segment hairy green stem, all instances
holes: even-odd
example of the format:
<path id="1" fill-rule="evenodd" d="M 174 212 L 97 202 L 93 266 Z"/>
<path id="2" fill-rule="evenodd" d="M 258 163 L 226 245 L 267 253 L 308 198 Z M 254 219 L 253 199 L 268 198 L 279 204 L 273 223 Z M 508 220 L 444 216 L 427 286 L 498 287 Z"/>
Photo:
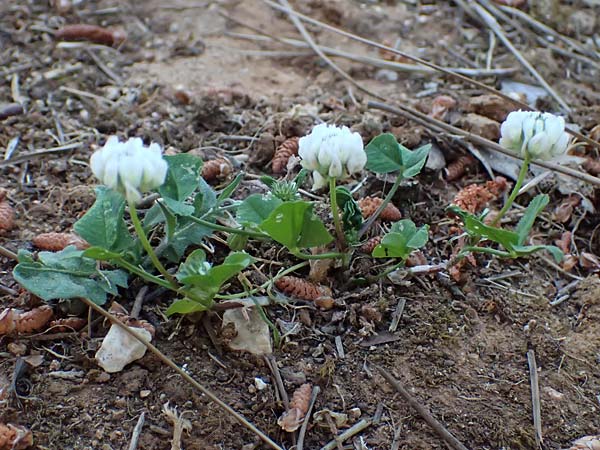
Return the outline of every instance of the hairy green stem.
<path id="1" fill-rule="evenodd" d="M 381 213 L 389 203 L 395 194 L 404 178 L 399 173 L 392 187 L 384 199 L 382 203 L 377 209 L 373 215 L 363 224 L 358 234 L 359 239 L 367 232 L 380 215 Z"/>
<path id="2" fill-rule="evenodd" d="M 529 166 L 531 160 L 530 156 L 526 152 L 524 160 L 517 179 L 513 189 L 509 197 L 504 205 L 498 214 L 491 223 L 491 226 L 497 226 L 502 218 L 511 206 L 516 198 L 523 183 L 527 174 Z"/>
<path id="3" fill-rule="evenodd" d="M 347 253 L 334 252 L 318 254 L 307 254 L 299 251 L 297 252 L 290 252 L 295 256 L 301 259 L 308 260 L 336 259 L 344 258 Z"/>
<path id="4" fill-rule="evenodd" d="M 209 221 L 192 216 L 186 216 L 194 222 L 212 229 L 220 231 L 252 237 L 259 238 L 269 238 L 269 236 L 265 233 L 235 228 L 225 226 L 213 223 Z"/>
<path id="5" fill-rule="evenodd" d="M 346 242 L 342 227 L 339 210 L 337 203 L 336 188 L 336 178 L 332 176 L 329 180 L 329 185 L 330 203 L 334 222 L 337 239 L 338 247 L 340 250 L 344 250 L 346 247 Z"/>
<path id="6" fill-rule="evenodd" d="M 132 202 L 128 202 L 129 204 L 130 215 L 132 222 L 144 249 L 145 249 L 152 262 L 156 268 L 165 278 L 174 290 L 179 289 L 179 285 L 173 276 L 169 274 L 156 255 L 150 243 L 147 238 L 137 212 L 135 204 Z"/>
<path id="7" fill-rule="evenodd" d="M 281 278 L 309 264 L 309 261 L 304 261 L 280 272 L 272 278 L 272 279 L 253 289 L 242 293 L 221 295 L 217 294 L 214 298 L 221 299 L 235 299 L 247 297 L 255 294 L 266 288 L 271 284 Z"/>
<path id="8" fill-rule="evenodd" d="M 174 287 L 168 282 L 160 278 L 155 276 L 140 268 L 128 262 L 122 258 L 120 258 L 111 260 L 121 267 L 126 269 L 132 273 L 148 281 L 156 284 L 162 287 L 178 292 L 179 287 Z"/>

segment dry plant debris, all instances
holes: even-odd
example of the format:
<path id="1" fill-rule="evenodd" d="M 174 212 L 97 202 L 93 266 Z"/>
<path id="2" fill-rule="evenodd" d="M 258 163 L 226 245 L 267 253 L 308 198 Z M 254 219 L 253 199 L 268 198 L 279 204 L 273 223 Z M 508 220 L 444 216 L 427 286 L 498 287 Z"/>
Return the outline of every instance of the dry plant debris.
<path id="1" fill-rule="evenodd" d="M 225 158 L 216 158 L 208 161 L 205 161 L 202 170 L 201 174 L 205 181 L 210 182 L 218 180 L 222 180 L 228 177 L 232 173 L 233 169 L 231 162 Z"/>
<path id="2" fill-rule="evenodd" d="M 0 189 L 0 234 L 6 231 L 10 231 L 14 227 L 15 217 L 15 213 L 13 207 L 11 206 L 6 198 L 6 193 Z"/>
<path id="3" fill-rule="evenodd" d="M 383 202 L 383 199 L 376 197 L 366 197 L 359 200 L 358 204 L 361 210 L 364 219 L 366 219 L 372 216 Z M 402 215 L 400 211 L 396 206 L 389 202 L 385 207 L 378 218 L 385 221 L 397 221 L 401 219 Z"/>
<path id="4" fill-rule="evenodd" d="M 32 243 L 38 248 L 44 250 L 57 252 L 62 250 L 69 245 L 73 245 L 79 250 L 83 250 L 89 247 L 89 244 L 79 236 L 73 233 L 50 232 L 48 233 L 41 233 L 32 239 Z"/>
<path id="5" fill-rule="evenodd" d="M 33 445 L 33 436 L 30 430 L 22 426 L 0 423 L 0 450 L 24 450 Z"/>
<path id="6" fill-rule="evenodd" d="M 446 95 L 440 95 L 435 98 L 432 103 L 430 115 L 433 118 L 439 120 L 443 120 L 448 112 L 456 106 L 457 102 L 453 97 Z"/>
<path id="7" fill-rule="evenodd" d="M 459 179 L 464 175 L 473 167 L 477 164 L 477 161 L 472 155 L 468 154 L 461 156 L 454 161 L 448 164 L 445 170 L 446 177 L 447 181 L 455 181 Z"/>
<path id="8" fill-rule="evenodd" d="M 334 302 L 331 291 L 328 287 L 316 284 L 306 280 L 292 276 L 283 276 L 274 283 L 276 287 L 285 294 L 296 298 L 313 301 L 315 305 L 325 310 L 330 309 L 334 306 Z"/>
<path id="9" fill-rule="evenodd" d="M 309 383 L 305 383 L 295 390 L 291 399 L 288 410 L 283 413 L 279 418 L 277 422 L 280 427 L 287 432 L 291 432 L 295 431 L 300 427 L 309 407 L 312 389 L 312 385 Z"/>
<path id="10" fill-rule="evenodd" d="M 123 306 L 116 302 L 113 302 L 109 308 L 109 312 L 113 314 L 117 319 L 127 326 L 137 328 L 141 328 L 149 332 L 152 337 L 154 337 L 156 332 L 155 327 L 151 324 L 145 320 L 134 318 L 130 316 L 128 312 Z"/>
<path id="11" fill-rule="evenodd" d="M 117 46 L 121 44 L 126 40 L 127 36 L 124 30 L 119 28 L 106 28 L 95 25 L 83 24 L 74 24 L 72 25 L 66 25 L 55 32 L 55 39 L 66 41 L 77 41 L 81 40 L 93 42 L 99 44 L 110 46 Z"/>
<path id="12" fill-rule="evenodd" d="M 5 308 L 0 315 L 0 335 L 6 335 L 14 332 L 19 333 L 28 333 L 42 329 L 51 319 L 53 315 L 52 307 L 48 305 L 44 305 L 25 312 L 14 308 Z"/>
<path id="13" fill-rule="evenodd" d="M 281 174 L 285 172 L 287 167 L 288 162 L 290 157 L 298 154 L 299 144 L 299 137 L 292 137 L 285 140 L 276 150 L 272 160 L 272 170 L 274 174 Z"/>
<path id="14" fill-rule="evenodd" d="M 78 317 L 68 317 L 64 318 L 61 318 L 50 322 L 47 326 L 56 332 L 65 332 L 78 331 L 82 329 L 86 325 L 87 321 L 86 319 Z"/>
<path id="15" fill-rule="evenodd" d="M 492 201 L 499 197 L 508 187 L 508 183 L 506 179 L 502 177 L 496 177 L 495 179 L 485 183 L 485 185 L 471 184 L 460 190 L 451 202 L 463 210 L 474 214 L 480 212 Z"/>

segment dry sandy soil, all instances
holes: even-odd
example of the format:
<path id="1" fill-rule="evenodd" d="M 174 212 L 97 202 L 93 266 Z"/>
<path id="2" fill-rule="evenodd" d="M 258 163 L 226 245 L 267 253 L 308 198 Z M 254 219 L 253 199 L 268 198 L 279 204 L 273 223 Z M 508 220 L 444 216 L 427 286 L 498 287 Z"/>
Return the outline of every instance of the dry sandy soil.
<path id="1" fill-rule="evenodd" d="M 223 17 L 228 14 L 273 37 L 301 39 L 289 18 L 257 0 L 205 2 L 201 1 L 81 1 L 62 14 L 45 2 L 3 2 L 0 6 L 0 103 L 23 101 L 26 113 L 0 122 L 0 148 L 7 149 L 20 138 L 10 160 L 0 161 L 0 184 L 17 213 L 16 227 L 0 237 L 0 244 L 10 250 L 33 249 L 31 239 L 41 232 L 66 231 L 94 202 L 94 180 L 87 164 L 91 152 L 110 135 L 135 136 L 161 143 L 169 153 L 192 152 L 207 159 L 224 154 L 251 175 L 269 173 L 273 149 L 287 137 L 304 135 L 317 120 L 352 126 L 365 140 L 389 130 L 410 148 L 432 141 L 448 163 L 466 151 L 455 139 L 365 107 L 367 98 L 307 51 L 275 42 L 253 41 L 239 34 L 258 34 Z M 350 414 L 340 429 L 310 420 L 304 449 L 317 449 L 362 418 L 374 423 L 338 447 L 360 449 L 443 449 L 447 445 L 373 368 L 378 364 L 398 379 L 420 403 L 469 449 L 536 449 L 527 351 L 533 350 L 537 361 L 544 449 L 568 448 L 575 439 L 600 432 L 600 281 L 592 269 L 577 266 L 568 274 L 539 257 L 505 261 L 481 257 L 459 286 L 444 273 L 350 288 L 346 279 L 375 270 L 371 258 L 357 256 L 349 274 L 334 270 L 327 281 L 339 301 L 330 312 L 309 307 L 268 307 L 267 314 L 280 327 L 298 326 L 273 353 L 288 394 L 306 381 L 321 387 L 314 410 Z M 189 450 L 266 448 L 261 441 L 149 354 L 120 372 L 105 377 L 93 359 L 108 326 L 93 316 L 92 334 L 78 332 L 47 337 L 53 333 L 0 337 L 0 374 L 9 381 L 16 368 L 15 344 L 21 345 L 22 356 L 43 355 L 42 363 L 29 368 L 19 381 L 20 399 L 3 404 L 0 421 L 29 427 L 38 449 L 128 449 L 134 425 L 143 411 L 146 419 L 137 447 L 141 450 L 169 449 L 173 426 L 162 412 L 165 402 L 177 407 L 191 423 L 181 447 Z M 492 68 L 515 68 L 510 77 L 482 77 L 482 82 L 498 88 L 506 78 L 532 84 L 532 79 L 498 41 L 490 53 L 490 34 L 451 2 L 297 0 L 291 6 L 312 17 L 448 67 L 485 67 L 489 52 Z M 210 340 L 208 332 L 221 328 L 218 313 L 201 322 L 162 315 L 173 298 L 162 293 L 147 298 L 140 316 L 157 326 L 156 346 L 286 449 L 293 448 L 295 437 L 280 430 L 276 420 L 284 409 L 265 359 L 229 351 L 218 336 Z M 455 181 L 446 181 L 442 164 L 403 186 L 393 202 L 417 224 L 431 223 L 431 238 L 423 254 L 431 264 L 449 259 L 452 250 L 452 223 L 443 212 L 460 187 L 489 178 L 481 165 Z M 600 122 L 599 60 L 592 64 L 553 52 L 510 28 L 509 36 L 573 109 L 570 119 L 586 133 Z M 429 113 L 433 97 L 447 93 L 459 102 L 450 120 L 458 124 L 468 111 L 469 100 L 484 91 L 440 75 L 384 71 L 365 64 L 339 59 L 337 63 L 358 81 L 395 104 L 403 101 Z M 600 253 L 597 214 L 577 205 L 563 223 L 554 220 L 551 211 L 566 199 L 553 180 L 533 188 L 550 194 L 552 202 L 534 234 L 550 244 L 566 230 L 573 231 L 574 252 Z M 535 2 L 526 11 L 560 32 L 598 48 L 600 8 L 591 1 Z M 129 39 L 119 50 L 84 44 L 69 47 L 57 45 L 52 31 L 72 22 L 124 27 Z M 29 308 L 33 300 L 21 292 L 11 275 L 14 261 L 0 255 L 1 306 Z M 306 27 L 321 44 L 376 58 L 385 57 L 375 50 L 311 25 Z M 381 195 L 387 185 L 371 174 L 357 194 Z M 55 303 L 55 315 L 87 314 L 76 301 Z M 142 285 L 134 281 L 116 300 L 129 309 Z M 291 265 L 279 252 L 254 244 L 247 251 Z M 75 143 L 74 147 L 16 161 L 22 155 Z M 575 280 L 566 300 L 551 306 L 559 291 Z M 80 373 L 69 381 L 49 375 L 59 370 Z M 239 195 L 257 190 L 256 178 L 249 177 Z M 593 187 L 581 186 L 592 205 L 597 201 Z M 208 239 L 221 255 L 226 251 L 222 240 Z M 537 105 L 553 110 L 558 107 L 546 96 Z M 395 332 L 388 331 L 395 314 L 403 314 Z M 255 376 L 267 382 L 266 390 L 255 390 Z M 344 348 L 343 356 L 336 346 L 336 336 Z"/>

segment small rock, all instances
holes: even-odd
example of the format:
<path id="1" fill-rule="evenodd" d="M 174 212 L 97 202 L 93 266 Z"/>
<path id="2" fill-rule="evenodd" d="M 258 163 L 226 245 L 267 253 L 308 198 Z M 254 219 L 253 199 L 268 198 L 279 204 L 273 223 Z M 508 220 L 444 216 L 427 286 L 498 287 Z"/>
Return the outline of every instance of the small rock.
<path id="1" fill-rule="evenodd" d="M 468 110 L 472 112 L 488 118 L 498 122 L 503 122 L 509 113 L 517 109 L 515 106 L 502 98 L 495 95 L 487 94 L 469 98 Z"/>
<path id="2" fill-rule="evenodd" d="M 500 124 L 496 121 L 480 115 L 472 113 L 470 113 L 461 119 L 461 125 L 464 130 L 485 138 L 494 142 L 498 140 L 500 136 Z"/>
<path id="3" fill-rule="evenodd" d="M 95 356 L 99 366 L 109 373 L 119 372 L 128 364 L 143 357 L 146 351 L 146 346 L 136 338 L 132 336 L 116 325 L 112 325 L 101 346 Z M 144 329 L 129 327 L 129 328 L 139 333 L 149 343 L 152 338 L 150 332 Z"/>
<path id="4" fill-rule="evenodd" d="M 257 390 L 261 391 L 265 389 L 268 385 L 262 379 L 258 377 L 255 377 L 254 380 L 254 384 Z"/>
<path id="5" fill-rule="evenodd" d="M 22 343 L 12 342 L 7 345 L 8 352 L 9 351 L 12 355 L 16 356 L 20 356 L 24 355 L 27 351 L 27 345 Z"/>
<path id="6" fill-rule="evenodd" d="M 361 409 L 357 407 L 353 407 L 355 408 L 351 408 L 348 412 L 348 416 L 352 419 L 355 420 L 361 417 L 362 413 Z"/>
<path id="7" fill-rule="evenodd" d="M 140 393 L 140 398 L 144 399 L 145 398 L 149 397 L 152 391 L 150 390 L 141 390 Z"/>

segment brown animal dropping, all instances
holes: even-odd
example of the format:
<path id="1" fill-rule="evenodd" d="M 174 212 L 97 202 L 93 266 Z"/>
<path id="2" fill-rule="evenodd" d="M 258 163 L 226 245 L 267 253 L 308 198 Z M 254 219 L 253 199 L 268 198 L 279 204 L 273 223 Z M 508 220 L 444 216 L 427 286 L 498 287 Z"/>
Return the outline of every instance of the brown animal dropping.
<path id="1" fill-rule="evenodd" d="M 358 204 L 361 210 L 364 219 L 371 217 L 376 211 L 383 202 L 383 199 L 376 197 L 366 197 L 359 200 Z M 385 206 L 379 217 L 381 220 L 388 221 L 396 221 L 401 219 L 402 215 L 399 209 L 390 202 Z"/>
<path id="2" fill-rule="evenodd" d="M 0 423 L 0 450 L 23 450 L 33 446 L 33 436 L 30 430 L 26 429 L 25 427 Z"/>
<path id="3" fill-rule="evenodd" d="M 204 162 L 202 169 L 201 176 L 208 182 L 213 181 L 219 179 L 225 179 L 233 170 L 231 163 L 227 159 L 223 158 L 217 158 Z"/>
<path id="4" fill-rule="evenodd" d="M 376 236 L 372 238 L 371 238 L 364 243 L 360 248 L 360 251 L 364 253 L 371 254 L 375 248 L 376 247 L 381 243 L 383 237 L 381 236 Z"/>
<path id="5" fill-rule="evenodd" d="M 6 199 L 6 193 L 0 189 L 0 234 L 4 231 L 9 231 L 14 227 L 14 223 L 15 215 L 14 210 L 11 206 Z"/>
<path id="6" fill-rule="evenodd" d="M 124 42 L 127 36 L 124 30 L 120 29 L 114 29 L 104 28 L 99 26 L 86 24 L 75 24 L 71 25 L 66 25 L 55 32 L 55 39 L 60 40 L 72 41 L 75 40 L 85 40 L 108 46 L 116 46 Z"/>
<path id="7" fill-rule="evenodd" d="M 60 251 L 70 245 L 74 245 L 78 250 L 83 250 L 89 247 L 88 243 L 80 237 L 72 233 L 65 233 L 51 232 L 49 233 L 43 233 L 33 238 L 32 243 L 37 247 L 43 250 L 52 251 Z"/>
<path id="8" fill-rule="evenodd" d="M 301 299 L 314 301 L 317 306 L 323 309 L 331 309 L 334 304 L 333 298 L 331 296 L 331 290 L 327 287 L 315 284 L 297 277 L 289 276 L 283 276 L 274 283 L 278 289 L 287 295 Z"/>
<path id="9" fill-rule="evenodd" d="M 467 171 L 477 163 L 477 160 L 473 156 L 469 155 L 462 155 L 457 159 L 449 164 L 448 165 L 445 170 L 446 176 L 447 181 L 453 181 L 457 180 L 463 176 Z"/>
<path id="10" fill-rule="evenodd" d="M 289 158 L 294 155 L 298 155 L 299 145 L 299 137 L 291 137 L 283 142 L 276 150 L 273 157 L 272 162 L 272 170 L 274 174 L 281 174 L 285 172 Z"/>
<path id="11" fill-rule="evenodd" d="M 0 314 L 0 336 L 14 332 L 19 333 L 29 333 L 41 329 L 49 322 L 53 315 L 53 309 L 48 305 L 44 305 L 26 312 L 13 308 L 5 308 Z"/>
<path id="12" fill-rule="evenodd" d="M 310 402 L 312 387 L 308 382 L 296 389 L 289 404 L 288 410 L 283 413 L 278 420 L 278 425 L 284 430 L 288 432 L 296 431 L 300 426 L 308 410 Z"/>

